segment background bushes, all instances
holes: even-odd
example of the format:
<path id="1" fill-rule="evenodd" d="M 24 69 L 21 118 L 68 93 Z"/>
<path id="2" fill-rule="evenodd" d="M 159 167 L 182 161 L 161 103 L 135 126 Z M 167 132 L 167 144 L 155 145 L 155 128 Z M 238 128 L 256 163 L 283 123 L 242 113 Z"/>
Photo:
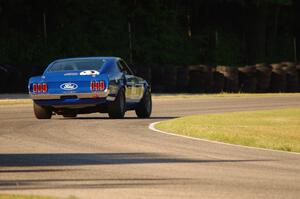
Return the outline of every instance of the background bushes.
<path id="1" fill-rule="evenodd" d="M 1 79 L 0 92 L 16 92 L 25 91 L 28 77 L 41 74 L 48 63 L 55 59 L 60 58 L 80 56 L 121 56 L 148 78 L 152 80 L 154 90 L 161 91 L 220 92 L 223 83 L 226 91 L 235 92 L 239 90 L 250 92 L 254 91 L 254 73 L 246 74 L 245 69 L 227 69 L 217 70 L 217 66 L 232 66 L 236 68 L 243 66 L 253 66 L 257 63 L 279 63 L 284 60 L 296 62 L 299 58 L 300 25 L 298 21 L 300 13 L 300 1 L 286 0 L 230 0 L 186 0 L 85 0 L 0 0 L 0 75 Z M 291 92 L 296 89 L 290 86 L 296 79 L 286 67 L 278 69 L 255 66 L 257 82 L 256 91 L 261 92 L 270 91 L 268 83 L 273 78 L 279 77 L 281 72 L 286 74 L 286 84 Z M 204 75 L 203 68 L 190 70 L 189 66 L 195 66 L 200 64 L 209 67 L 204 71 L 210 71 L 208 76 Z M 16 87 L 12 87 L 7 82 L 8 76 L 18 83 Z M 274 92 L 283 89 L 271 84 Z M 196 81 L 200 78 L 204 78 L 203 83 Z M 190 88 L 196 82 L 198 88 Z M 158 77 L 161 72 L 166 79 Z M 213 77 L 220 80 L 212 82 Z M 207 80 L 210 85 L 203 85 Z M 235 80 L 238 75 L 239 79 Z"/>

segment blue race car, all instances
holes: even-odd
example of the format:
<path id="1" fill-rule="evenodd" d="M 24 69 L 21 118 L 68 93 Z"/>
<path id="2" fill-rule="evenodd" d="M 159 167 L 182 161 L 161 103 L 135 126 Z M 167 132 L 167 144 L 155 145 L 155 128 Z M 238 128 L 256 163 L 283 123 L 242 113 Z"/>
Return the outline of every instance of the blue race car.
<path id="1" fill-rule="evenodd" d="M 143 79 L 134 75 L 132 71 L 122 59 L 117 57 L 87 57 L 83 58 L 73 58 L 56 60 L 49 64 L 42 76 L 38 76 L 30 78 L 28 86 L 30 96 L 33 100 L 34 113 L 37 119 L 50 119 L 54 113 L 66 117 L 75 117 L 79 114 L 93 113 L 95 112 L 108 113 L 110 118 L 123 118 L 126 110 L 134 110 L 139 118 L 149 118 L 152 110 L 151 89 L 149 84 Z"/>

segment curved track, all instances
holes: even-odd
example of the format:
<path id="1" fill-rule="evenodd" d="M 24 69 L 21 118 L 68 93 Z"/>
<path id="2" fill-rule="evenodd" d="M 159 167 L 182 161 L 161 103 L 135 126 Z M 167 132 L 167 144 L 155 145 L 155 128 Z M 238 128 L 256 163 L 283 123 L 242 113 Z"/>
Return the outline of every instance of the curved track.
<path id="1" fill-rule="evenodd" d="M 148 125 L 153 122 L 185 115 L 221 112 L 280 108 L 285 107 L 300 107 L 300 96 L 291 97 L 236 97 L 175 100 L 154 100 L 154 110 L 152 119 L 137 119 L 133 113 L 126 113 L 126 119 L 120 120 L 109 120 L 106 115 L 95 114 L 87 115 L 74 119 L 66 119 L 56 116 L 51 120 L 36 120 L 33 115 L 31 106 L 0 106 L 0 192 L 24 193 L 61 196 L 75 195 L 81 198 L 299 198 L 300 192 L 300 155 L 296 154 L 259 150 L 187 139 L 158 133 L 149 130 Z"/>

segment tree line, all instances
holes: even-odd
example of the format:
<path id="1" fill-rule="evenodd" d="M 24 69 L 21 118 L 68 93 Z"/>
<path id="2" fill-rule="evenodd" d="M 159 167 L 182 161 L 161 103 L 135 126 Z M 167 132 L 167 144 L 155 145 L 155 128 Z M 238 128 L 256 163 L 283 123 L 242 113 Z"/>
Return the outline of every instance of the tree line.
<path id="1" fill-rule="evenodd" d="M 163 66 L 178 65 L 182 66 L 196 64 L 240 66 L 264 62 L 272 63 L 282 61 L 299 61 L 300 26 L 297 20 L 299 16 L 299 1 L 294 0 L 84 0 L 0 0 L 0 67 L 9 66 L 16 69 L 26 76 L 41 73 L 47 64 L 53 59 L 80 56 L 119 56 L 124 58 L 129 62 L 140 67 L 147 67 L 154 64 Z"/>

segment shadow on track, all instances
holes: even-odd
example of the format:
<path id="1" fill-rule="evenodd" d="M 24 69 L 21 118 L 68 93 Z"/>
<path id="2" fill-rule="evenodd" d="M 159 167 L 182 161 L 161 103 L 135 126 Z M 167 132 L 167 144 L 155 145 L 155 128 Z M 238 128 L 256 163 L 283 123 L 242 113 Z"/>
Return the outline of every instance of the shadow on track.
<path id="1" fill-rule="evenodd" d="M 199 183 L 199 180 L 195 179 L 179 178 L 138 178 L 108 179 L 97 179 L 90 178 L 84 179 L 80 178 L 76 179 L 36 179 L 14 180 L 0 180 L 0 190 L 25 190 L 36 189 L 34 190 L 41 189 L 56 189 L 54 190 L 61 189 L 88 189 L 97 188 L 95 189 L 103 188 L 107 189 L 108 188 L 121 188 L 140 187 L 151 186 L 155 185 L 156 186 L 171 185 L 179 184 L 177 185 L 185 184 L 189 183 L 189 184 L 193 183 L 194 184 Z"/>
<path id="2" fill-rule="evenodd" d="M 166 163 L 226 163 L 245 162 L 268 161 L 272 160 L 258 159 L 239 159 L 235 160 L 217 159 L 188 159 L 158 154 L 148 153 L 50 153 L 48 154 L 0 154 L 0 167 L 20 167 L 43 166 L 66 166 L 89 165 L 111 165 L 134 164 L 151 164 L 155 163 L 159 164 Z M 2 169 L 1 172 L 5 172 Z"/>
<path id="3" fill-rule="evenodd" d="M 177 117 L 167 117 L 161 116 L 146 118 L 130 117 L 126 117 L 126 116 L 122 119 L 118 119 L 121 120 L 151 120 L 149 119 L 157 120 L 155 119 L 160 120 L 165 120 L 179 118 Z M 75 119 L 82 120 L 94 120 L 98 119 L 107 120 L 115 120 L 117 119 L 112 119 L 108 117 L 101 117 L 103 116 L 97 117 L 95 117 L 91 116 L 93 117 L 82 117 L 66 118 L 56 118 L 54 119 L 65 120 L 77 120 Z"/>

